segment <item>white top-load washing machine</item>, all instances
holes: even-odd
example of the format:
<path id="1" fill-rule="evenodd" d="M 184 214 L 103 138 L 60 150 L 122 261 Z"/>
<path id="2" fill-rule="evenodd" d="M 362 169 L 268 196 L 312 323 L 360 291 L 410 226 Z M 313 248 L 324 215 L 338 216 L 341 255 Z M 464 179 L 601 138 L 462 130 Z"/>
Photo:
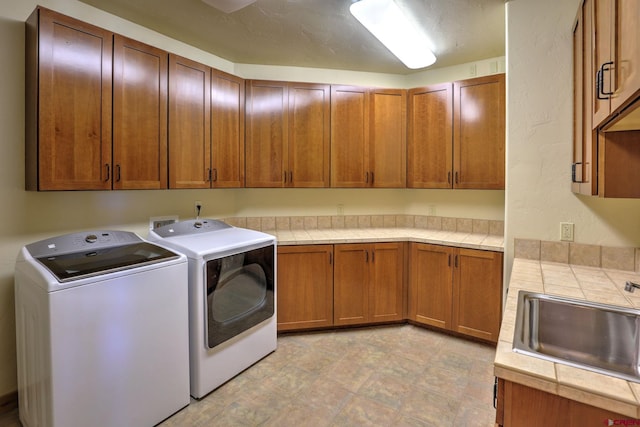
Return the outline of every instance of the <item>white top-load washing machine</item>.
<path id="1" fill-rule="evenodd" d="M 145 241 L 133 233 L 121 231 L 93 231 L 55 237 L 26 245 L 19 253 L 15 268 L 15 293 L 19 410 L 19 416 L 23 426 L 72 427 L 91 427 L 153 426 L 189 404 L 187 260 L 184 256 Z"/>
<path id="2" fill-rule="evenodd" d="M 189 265 L 189 285 L 190 367 L 191 395 L 199 399 L 275 350 L 277 346 L 276 311 L 276 241 L 274 236 L 257 231 L 234 227 L 218 220 L 206 219 L 196 219 L 175 223 L 151 230 L 148 239 L 185 254 Z"/>

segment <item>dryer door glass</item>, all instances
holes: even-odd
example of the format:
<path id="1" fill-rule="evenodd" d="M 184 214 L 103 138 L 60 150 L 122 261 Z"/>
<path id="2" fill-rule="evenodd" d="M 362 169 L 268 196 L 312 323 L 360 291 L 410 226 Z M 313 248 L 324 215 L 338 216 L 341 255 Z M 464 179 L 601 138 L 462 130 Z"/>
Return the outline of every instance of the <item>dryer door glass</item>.
<path id="1" fill-rule="evenodd" d="M 240 253 L 222 258 L 211 260 L 206 263 L 206 302 L 207 306 L 206 333 L 206 340 L 208 347 L 212 348 L 273 316 L 274 312 L 274 245 L 269 246 Z"/>

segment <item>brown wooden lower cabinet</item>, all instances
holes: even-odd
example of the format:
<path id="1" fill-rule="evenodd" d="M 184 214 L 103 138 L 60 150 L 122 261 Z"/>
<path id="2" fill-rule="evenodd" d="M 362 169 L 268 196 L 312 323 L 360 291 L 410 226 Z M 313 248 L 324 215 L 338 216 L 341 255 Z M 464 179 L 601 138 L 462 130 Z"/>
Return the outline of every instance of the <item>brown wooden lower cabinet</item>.
<path id="1" fill-rule="evenodd" d="M 502 254 L 497 252 L 418 243 L 411 243 L 410 256 L 409 301 L 409 320 L 460 333 L 493 342 L 498 340 L 501 317 L 502 283 Z"/>
<path id="2" fill-rule="evenodd" d="M 334 247 L 335 260 L 334 271 L 334 325 L 342 325 L 376 323 L 403 320 L 403 297 L 404 243 L 378 243 L 376 244 L 339 244 Z"/>
<path id="3" fill-rule="evenodd" d="M 277 287 L 277 322 L 279 331 L 286 331 L 348 325 L 364 325 L 409 320 L 492 342 L 497 342 L 501 317 L 502 275 L 502 254 L 498 252 L 475 250 L 445 246 L 402 242 L 388 243 L 278 246 Z"/>
<path id="4" fill-rule="evenodd" d="M 279 246 L 277 258 L 277 326 L 279 331 L 324 327 L 333 326 L 333 245 L 303 245 L 301 246 Z"/>
<path id="5" fill-rule="evenodd" d="M 632 425 L 623 423 L 631 421 L 631 417 L 626 416 L 552 394 L 502 379 L 498 379 L 498 400 L 496 416 L 496 425 L 506 427 L 538 427 L 542 426 L 549 427 L 557 426 L 568 427 L 577 427 L 611 425 Z M 610 425 L 609 420 L 614 423 Z"/>

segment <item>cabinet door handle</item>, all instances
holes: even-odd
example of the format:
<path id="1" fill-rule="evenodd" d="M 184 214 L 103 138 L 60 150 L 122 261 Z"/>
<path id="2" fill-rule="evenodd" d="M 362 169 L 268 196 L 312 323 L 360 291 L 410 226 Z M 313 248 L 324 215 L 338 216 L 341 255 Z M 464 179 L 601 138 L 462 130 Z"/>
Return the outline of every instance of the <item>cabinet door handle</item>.
<path id="1" fill-rule="evenodd" d="M 578 181 L 576 179 L 577 167 L 578 165 L 582 165 L 582 162 L 574 162 L 571 166 L 572 182 L 580 182 Z M 581 182 L 583 181 L 579 181 Z"/>
<path id="2" fill-rule="evenodd" d="M 448 267 L 451 267 L 451 254 L 449 254 L 448 257 Z"/>
<path id="3" fill-rule="evenodd" d="M 293 172 L 291 171 L 289 171 L 289 181 L 292 185 L 293 181 Z"/>
<path id="4" fill-rule="evenodd" d="M 604 92 L 604 75 L 605 71 L 611 71 L 611 68 L 609 66 L 613 65 L 613 61 L 609 61 L 602 64 L 596 75 L 596 89 L 597 99 L 601 100 L 605 100 L 609 99 L 609 96 L 614 95 L 612 91 Z"/>
<path id="5" fill-rule="evenodd" d="M 212 182 L 217 182 L 218 177 L 217 168 L 210 169 L 212 170 L 213 175 L 211 179 Z"/>
<path id="6" fill-rule="evenodd" d="M 458 184 L 459 182 L 459 174 L 457 170 L 455 173 L 455 183 Z"/>
<path id="7" fill-rule="evenodd" d="M 116 167 L 116 182 L 120 182 L 121 178 L 121 168 L 119 164 L 117 164 Z"/>
<path id="8" fill-rule="evenodd" d="M 447 183 L 450 184 L 451 184 L 451 171 L 447 172 Z"/>
<path id="9" fill-rule="evenodd" d="M 455 268 L 458 268 L 458 255 L 455 255 L 454 262 L 455 266 L 454 264 Z"/>
<path id="10" fill-rule="evenodd" d="M 369 254 L 367 249 L 365 252 L 365 262 L 367 262 L 368 264 L 369 260 Z"/>
<path id="11" fill-rule="evenodd" d="M 374 171 L 370 172 L 371 178 L 371 183 L 373 186 L 374 182 L 374 172 L 372 172 Z"/>
<path id="12" fill-rule="evenodd" d="M 286 185 L 287 181 L 287 171 L 284 171 L 284 182 Z"/>
<path id="13" fill-rule="evenodd" d="M 105 164 L 106 172 L 106 177 L 104 181 L 106 182 L 110 180 L 111 179 L 110 174 L 110 166 L 109 164 Z"/>
<path id="14" fill-rule="evenodd" d="M 369 172 L 365 172 L 365 183 L 367 183 L 368 185 L 369 181 Z"/>
<path id="15" fill-rule="evenodd" d="M 329 263 L 330 265 L 333 264 L 333 255 L 330 251 L 329 253 Z"/>
<path id="16" fill-rule="evenodd" d="M 372 250 L 371 253 L 371 262 L 374 263 L 375 261 L 375 250 Z"/>

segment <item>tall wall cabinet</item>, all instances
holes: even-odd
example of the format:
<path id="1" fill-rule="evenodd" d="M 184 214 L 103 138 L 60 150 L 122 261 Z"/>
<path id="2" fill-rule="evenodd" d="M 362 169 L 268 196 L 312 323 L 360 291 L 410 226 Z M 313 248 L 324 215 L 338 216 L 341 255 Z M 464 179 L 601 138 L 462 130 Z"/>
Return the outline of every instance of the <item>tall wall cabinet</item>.
<path id="1" fill-rule="evenodd" d="M 26 188 L 30 190 L 98 190 L 111 189 L 113 172 L 112 151 L 112 77 L 113 33 L 45 9 L 37 8 L 27 20 L 26 31 Z M 75 54 L 81 49 L 82 55 Z"/>

